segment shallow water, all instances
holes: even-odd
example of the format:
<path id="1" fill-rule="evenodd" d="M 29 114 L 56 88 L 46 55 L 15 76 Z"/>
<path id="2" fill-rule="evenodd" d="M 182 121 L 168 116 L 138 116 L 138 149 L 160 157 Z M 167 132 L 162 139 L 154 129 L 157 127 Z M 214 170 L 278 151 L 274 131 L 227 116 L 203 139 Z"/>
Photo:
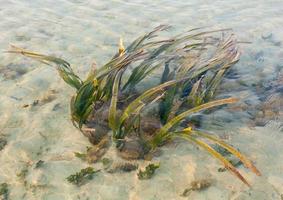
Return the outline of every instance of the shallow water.
<path id="1" fill-rule="evenodd" d="M 249 189 L 229 173 L 216 171 L 221 165 L 208 155 L 191 145 L 181 143 L 163 148 L 163 155 L 153 160 L 161 163 L 161 168 L 153 179 L 146 181 L 137 180 L 136 172 L 111 174 L 98 173 L 93 180 L 78 188 L 68 183 L 65 177 L 89 165 L 74 156 L 74 152 L 82 152 L 89 144 L 87 140 L 70 122 L 69 111 L 69 100 L 74 91 L 61 80 L 54 69 L 22 57 L 4 53 L 0 53 L 0 131 L 3 147 L 0 151 L 0 183 L 6 182 L 9 186 L 9 198 L 13 200 L 28 199 L 61 200 L 65 199 L 138 200 L 149 199 L 156 200 L 187 199 L 179 196 L 192 180 L 200 178 L 212 178 L 215 182 L 209 189 L 199 192 L 192 192 L 190 199 L 235 199 L 240 200 L 245 199 L 279 199 L 283 192 L 283 150 L 282 111 L 282 103 L 283 43 L 283 0 L 255 1 L 231 0 L 227 1 L 189 0 L 174 1 L 170 0 L 154 1 L 145 0 L 127 1 L 111 0 L 107 1 L 89 0 L 47 0 L 43 1 L 35 0 L 0 0 L 0 49 L 7 50 L 11 44 L 37 51 L 62 57 L 71 63 L 75 71 L 83 77 L 88 71 L 94 61 L 100 66 L 108 60 L 117 50 L 118 39 L 122 36 L 127 44 L 141 34 L 161 24 L 169 24 L 173 26 L 168 34 L 173 35 L 192 28 L 206 26 L 213 28 L 233 28 L 238 40 L 251 43 L 241 45 L 242 56 L 240 62 L 233 67 L 234 76 L 228 77 L 222 87 L 223 94 L 242 98 L 240 106 L 231 106 L 224 110 L 218 110 L 204 117 L 202 127 L 221 136 L 250 157 L 261 171 L 264 176 L 256 177 L 242 167 L 238 167 L 254 187 Z M 277 104 L 268 108 L 270 98 L 275 98 Z M 40 160 L 44 161 L 42 167 L 35 168 L 36 163 Z M 115 151 L 109 151 L 106 156 L 115 158 Z M 147 162 L 139 161 L 141 166 L 145 166 Z M 268 114 L 262 114 L 263 110 L 269 110 Z M 101 164 L 95 164 L 93 168 L 99 168 Z"/>

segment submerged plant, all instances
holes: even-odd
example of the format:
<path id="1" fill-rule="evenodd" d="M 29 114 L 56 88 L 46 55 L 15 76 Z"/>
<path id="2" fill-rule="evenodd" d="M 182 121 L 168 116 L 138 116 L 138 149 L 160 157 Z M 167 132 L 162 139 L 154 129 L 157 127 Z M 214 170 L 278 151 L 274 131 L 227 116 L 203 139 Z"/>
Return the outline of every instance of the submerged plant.
<path id="1" fill-rule="evenodd" d="M 94 174 L 100 171 L 101 170 L 95 170 L 91 167 L 88 167 L 84 169 L 79 170 L 81 171 L 67 177 L 68 182 L 72 183 L 78 186 L 82 185 L 83 184 L 88 180 L 91 180 L 92 179 Z"/>
<path id="2" fill-rule="evenodd" d="M 42 160 L 38 160 L 40 161 L 37 161 L 34 168 L 37 169 L 37 168 L 41 168 L 44 164 L 45 162 Z"/>
<path id="3" fill-rule="evenodd" d="M 146 167 L 144 171 L 140 170 L 139 171 L 137 175 L 140 180 L 143 180 L 152 178 L 152 177 L 154 174 L 156 170 L 157 169 L 161 166 L 158 164 L 150 164 L 147 166 Z"/>
<path id="4" fill-rule="evenodd" d="M 0 195 L 1 199 L 6 200 L 10 199 L 7 197 L 9 197 L 9 193 L 8 184 L 6 183 L 1 183 L 0 186 Z"/>
<path id="5" fill-rule="evenodd" d="M 186 197 L 188 197 L 191 193 L 193 191 L 201 191 L 206 189 L 212 185 L 212 180 L 208 179 L 200 179 L 202 180 L 198 180 L 191 182 L 190 187 L 185 189 L 181 195 L 181 196 Z"/>
<path id="6" fill-rule="evenodd" d="M 4 149 L 4 148 L 7 144 L 7 141 L 4 137 L 3 139 L 0 135 L 0 151 Z"/>
<path id="7" fill-rule="evenodd" d="M 70 105 L 72 122 L 95 146 L 85 154 L 77 154 L 77 156 L 90 162 L 94 162 L 101 158 L 108 146 L 108 131 L 112 129 L 112 139 L 120 156 L 126 159 L 142 159 L 159 147 L 176 138 L 181 138 L 201 147 L 224 164 L 225 168 L 232 172 L 245 184 L 250 185 L 236 168 L 222 155 L 213 149 L 210 143 L 216 144 L 227 150 L 236 157 L 248 168 L 258 175 L 261 175 L 252 162 L 234 148 L 216 137 L 191 127 L 183 127 L 181 123 L 185 121 L 188 125 L 191 120 L 192 115 L 213 108 L 237 102 L 237 98 L 214 99 L 218 88 L 224 76 L 239 59 L 238 42 L 229 29 L 203 31 L 199 28 L 190 30 L 182 34 L 169 38 L 163 38 L 159 39 L 158 34 L 169 29 L 169 26 L 163 25 L 157 27 L 152 31 L 139 37 L 125 48 L 121 39 L 120 41 L 119 50 L 107 63 L 100 67 L 93 65 L 86 80 L 82 80 L 72 69 L 69 63 L 62 59 L 30 51 L 13 46 L 9 53 L 21 54 L 49 65 L 54 65 L 64 81 L 76 90 L 75 94 L 71 99 Z M 146 87 L 140 88 L 141 83 Z M 152 75 L 160 78 L 154 79 Z"/>
<path id="8" fill-rule="evenodd" d="M 222 162 L 226 169 L 230 171 L 236 175 L 241 181 L 248 185 L 250 184 L 247 181 L 240 173 L 231 162 L 215 150 L 207 143 L 199 139 L 198 138 L 198 137 L 207 139 L 217 144 L 228 151 L 236 157 L 243 163 L 245 167 L 249 169 L 257 175 L 261 176 L 261 174 L 251 161 L 237 150 L 223 141 L 211 135 L 197 130 L 192 130 L 191 128 L 187 128 L 181 131 L 171 133 L 173 138 L 174 137 L 179 137 L 189 141 L 201 147 L 221 162 Z"/>
<path id="9" fill-rule="evenodd" d="M 127 162 L 123 163 L 118 163 L 114 165 L 114 166 L 107 170 L 108 173 L 123 172 L 129 172 L 134 171 L 138 168 L 138 164 L 136 163 Z"/>
<path id="10" fill-rule="evenodd" d="M 74 154 L 75 156 L 83 161 L 87 161 L 88 163 L 92 163 L 96 162 L 105 154 L 107 150 L 109 145 L 108 146 L 109 141 L 106 139 L 102 139 L 99 143 L 94 145 L 91 147 L 87 147 L 86 151 L 85 153 L 75 152 Z"/>
<path id="11" fill-rule="evenodd" d="M 104 170 L 105 169 L 108 169 L 111 165 L 113 161 L 114 160 L 112 160 L 108 158 L 103 158 L 100 160 L 103 165 Z"/>

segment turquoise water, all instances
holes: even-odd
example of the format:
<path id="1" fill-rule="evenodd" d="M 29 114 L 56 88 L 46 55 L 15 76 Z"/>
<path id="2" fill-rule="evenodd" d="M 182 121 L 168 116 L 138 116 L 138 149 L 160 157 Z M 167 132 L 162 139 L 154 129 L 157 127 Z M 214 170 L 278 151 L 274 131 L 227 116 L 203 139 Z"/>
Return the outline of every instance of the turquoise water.
<path id="1" fill-rule="evenodd" d="M 239 41 L 245 42 L 241 44 L 241 61 L 233 67 L 233 73 L 227 78 L 222 86 L 223 94 L 242 98 L 240 104 L 227 110 L 219 110 L 210 115 L 204 117 L 203 127 L 227 140 L 240 149 L 251 158 L 262 172 L 263 176 L 259 178 L 254 176 L 246 171 L 242 170 L 254 187 L 251 190 L 228 173 L 217 173 L 219 164 L 206 154 L 187 144 L 182 144 L 175 147 L 165 147 L 163 155 L 157 159 L 161 164 L 160 172 L 150 181 L 140 182 L 136 177 L 135 173 L 110 175 L 100 174 L 93 180 L 80 188 L 70 185 L 64 178 L 88 165 L 75 157 L 73 152 L 84 150 L 89 143 L 71 124 L 69 114 L 69 100 L 74 91 L 63 83 L 53 68 L 21 57 L 4 53 L 0 53 L 0 134 L 5 144 L 0 153 L 0 183 L 6 182 L 9 186 L 9 198 L 13 200 L 22 199 L 43 199 L 50 200 L 76 199 L 127 200 L 152 199 L 156 200 L 183 199 L 180 194 L 189 183 L 197 178 L 215 178 L 215 184 L 203 192 L 194 192 L 189 196 L 193 199 L 260 199 L 280 199 L 280 194 L 283 194 L 282 119 L 283 28 L 282 24 L 283 14 L 283 0 L 255 1 L 232 0 L 224 1 L 185 0 L 175 1 L 170 0 L 164 1 L 128 1 L 68 0 L 62 1 L 48 0 L 44 1 L 0 0 L 0 50 L 7 50 L 11 44 L 36 51 L 61 57 L 70 62 L 74 70 L 84 78 L 93 62 L 100 66 L 116 53 L 119 38 L 123 37 L 126 45 L 138 36 L 161 24 L 168 24 L 174 26 L 167 34 L 172 35 L 194 28 L 206 26 L 212 29 L 225 28 L 232 28 Z M 34 168 L 39 159 L 44 161 L 43 167 L 39 169 Z M 30 105 L 37 101 L 41 102 L 37 106 L 25 108 L 25 105 Z M 23 170 L 27 175 L 22 178 L 18 176 Z M 115 154 L 110 151 L 110 156 Z"/>

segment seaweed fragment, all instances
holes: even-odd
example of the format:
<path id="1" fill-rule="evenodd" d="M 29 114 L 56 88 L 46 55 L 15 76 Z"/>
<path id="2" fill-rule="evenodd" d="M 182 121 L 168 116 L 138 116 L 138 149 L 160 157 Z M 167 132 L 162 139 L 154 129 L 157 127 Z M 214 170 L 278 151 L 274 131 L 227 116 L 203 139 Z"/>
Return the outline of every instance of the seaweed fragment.
<path id="1" fill-rule="evenodd" d="M 137 175 L 140 180 L 143 180 L 152 178 L 157 168 L 158 169 L 160 166 L 160 164 L 154 164 L 152 163 L 147 166 L 146 167 L 144 171 L 140 170 L 139 171 Z"/>
<path id="2" fill-rule="evenodd" d="M 184 197 L 188 197 L 191 193 L 193 191 L 201 191 L 206 189 L 212 185 L 212 180 L 208 179 L 200 179 L 202 180 L 198 180 L 191 182 L 191 183 L 189 187 L 185 189 L 181 195 L 182 196 Z"/>
<path id="3" fill-rule="evenodd" d="M 34 169 L 35 167 L 35 169 L 40 168 L 42 167 L 45 162 L 42 160 L 38 160 L 40 161 L 36 162 Z"/>
<path id="4" fill-rule="evenodd" d="M 103 168 L 106 169 L 108 169 L 111 165 L 113 162 L 114 161 L 108 158 L 102 158 L 101 161 L 102 165 L 103 163 Z"/>
<path id="5" fill-rule="evenodd" d="M 82 161 L 86 161 L 87 159 L 87 154 L 86 153 L 74 152 L 75 157 L 76 157 L 82 160 Z"/>
<path id="6" fill-rule="evenodd" d="M 27 168 L 23 168 L 18 174 L 17 172 L 17 178 L 18 176 L 20 180 L 24 180 L 28 173 L 28 169 Z"/>
<path id="7" fill-rule="evenodd" d="M 7 144 L 7 140 L 3 137 L 0 137 L 0 151 L 4 149 L 4 148 Z"/>
<path id="8" fill-rule="evenodd" d="M 94 168 L 90 167 L 86 167 L 88 168 L 81 169 L 80 172 L 74 173 L 76 174 L 71 175 L 66 178 L 68 182 L 69 182 L 75 185 L 80 186 L 87 182 L 85 181 L 91 180 L 93 179 L 93 175 L 101 170 L 94 170 Z"/>
<path id="9" fill-rule="evenodd" d="M 123 172 L 129 172 L 134 171 L 138 169 L 138 164 L 134 163 L 126 162 L 122 162 L 124 163 L 119 163 L 115 165 L 111 168 L 108 170 L 107 171 L 108 173 Z"/>
<path id="10" fill-rule="evenodd" d="M 0 197 L 3 197 L 1 199 L 6 200 L 10 199 L 8 198 L 9 196 L 9 191 L 8 184 L 6 183 L 1 183 L 0 186 Z"/>
<path id="11" fill-rule="evenodd" d="M 98 144 L 86 148 L 86 152 L 84 153 L 78 152 L 74 152 L 75 157 L 76 157 L 82 160 L 82 161 L 86 161 L 89 163 L 94 163 L 98 161 L 106 152 L 109 146 L 109 138 L 107 137 L 103 137 Z"/>

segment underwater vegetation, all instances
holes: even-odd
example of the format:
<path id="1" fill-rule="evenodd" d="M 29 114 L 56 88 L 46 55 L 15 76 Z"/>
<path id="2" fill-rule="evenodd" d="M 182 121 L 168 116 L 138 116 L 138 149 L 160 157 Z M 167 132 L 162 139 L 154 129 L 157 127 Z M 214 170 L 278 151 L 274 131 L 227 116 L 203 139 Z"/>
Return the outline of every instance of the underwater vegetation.
<path id="1" fill-rule="evenodd" d="M 129 162 L 124 162 L 126 163 L 119 163 L 115 164 L 109 169 L 107 169 L 108 174 L 109 173 L 124 172 L 129 172 L 134 171 L 138 169 L 138 164 Z"/>
<path id="2" fill-rule="evenodd" d="M 181 196 L 186 197 L 188 197 L 191 193 L 193 191 L 199 191 L 204 190 L 211 186 L 212 184 L 212 180 L 208 179 L 203 179 L 199 180 L 196 180 L 192 182 L 191 181 L 190 187 L 185 189 L 181 195 Z"/>
<path id="3" fill-rule="evenodd" d="M 0 136 L 0 151 L 4 149 L 4 148 L 7 144 L 7 140 L 3 137 Z"/>
<path id="4" fill-rule="evenodd" d="M 154 174 L 156 170 L 157 169 L 161 166 L 158 164 L 150 164 L 147 166 L 146 167 L 144 171 L 140 170 L 139 171 L 137 175 L 140 180 L 143 180 L 152 178 L 152 177 Z"/>
<path id="5" fill-rule="evenodd" d="M 259 176 L 261 174 L 249 159 L 233 147 L 211 134 L 207 133 L 192 123 L 192 116 L 197 113 L 238 102 L 237 98 L 229 97 L 222 99 L 216 99 L 217 90 L 223 78 L 234 64 L 238 62 L 240 55 L 236 38 L 229 29 L 205 31 L 201 28 L 192 29 L 184 33 L 171 37 L 160 36 L 161 33 L 167 31 L 170 27 L 166 25 L 161 25 L 141 36 L 125 47 L 121 39 L 118 51 L 107 63 L 100 67 L 93 64 L 86 79 L 82 80 L 73 70 L 68 62 L 63 59 L 34 52 L 14 46 L 7 52 L 11 53 L 20 54 L 56 68 L 61 78 L 76 91 L 71 98 L 70 105 L 72 122 L 89 140 L 93 145 L 86 154 L 76 153 L 77 157 L 86 160 L 90 163 L 98 161 L 104 154 L 111 143 L 115 145 L 118 155 L 125 159 L 147 159 L 153 156 L 157 149 L 177 138 L 181 138 L 202 148 L 223 164 L 225 168 L 231 172 L 244 183 L 249 186 L 248 182 L 228 159 L 213 148 L 213 144 L 220 146 L 238 159 L 247 168 Z M 157 166 L 149 165 L 144 172 L 139 172 L 139 177 L 143 179 L 152 176 Z M 67 179 L 72 182 L 80 182 L 83 172 Z M 110 130 L 112 140 L 108 139 Z"/>
<path id="6" fill-rule="evenodd" d="M 1 183 L 0 186 L 0 195 L 1 199 L 6 200 L 10 199 L 7 197 L 9 197 L 9 193 L 8 184 L 6 183 Z"/>
<path id="7" fill-rule="evenodd" d="M 72 183 L 78 186 L 82 185 L 83 184 L 88 180 L 89 180 L 93 179 L 93 175 L 101 170 L 95 170 L 91 167 L 88 167 L 84 169 L 79 170 L 81 171 L 67 177 L 68 182 Z"/>

